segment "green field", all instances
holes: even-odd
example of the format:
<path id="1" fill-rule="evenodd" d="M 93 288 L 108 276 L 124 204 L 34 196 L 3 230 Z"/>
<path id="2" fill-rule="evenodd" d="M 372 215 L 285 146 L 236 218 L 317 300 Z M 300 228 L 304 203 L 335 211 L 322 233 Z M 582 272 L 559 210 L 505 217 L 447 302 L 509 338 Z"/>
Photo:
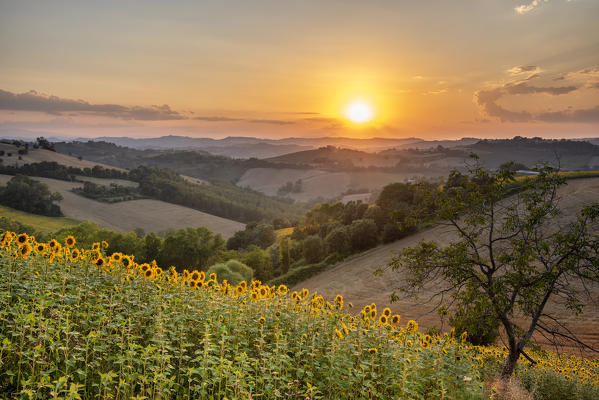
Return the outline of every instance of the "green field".
<path id="1" fill-rule="evenodd" d="M 50 217 L 28 213 L 0 205 L 0 217 L 5 217 L 35 228 L 37 231 L 48 234 L 69 226 L 77 225 L 80 221 L 71 218 L 63 217 Z"/>

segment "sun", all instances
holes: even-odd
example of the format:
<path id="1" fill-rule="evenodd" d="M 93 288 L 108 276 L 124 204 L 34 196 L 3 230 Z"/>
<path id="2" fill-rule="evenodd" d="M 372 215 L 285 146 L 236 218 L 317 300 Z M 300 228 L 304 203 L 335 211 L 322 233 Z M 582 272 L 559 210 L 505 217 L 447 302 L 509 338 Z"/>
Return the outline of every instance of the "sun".
<path id="1" fill-rule="evenodd" d="M 353 122 L 358 124 L 368 122 L 372 120 L 374 113 L 372 107 L 368 104 L 362 101 L 354 101 L 347 106 L 345 113 L 347 117 Z"/>

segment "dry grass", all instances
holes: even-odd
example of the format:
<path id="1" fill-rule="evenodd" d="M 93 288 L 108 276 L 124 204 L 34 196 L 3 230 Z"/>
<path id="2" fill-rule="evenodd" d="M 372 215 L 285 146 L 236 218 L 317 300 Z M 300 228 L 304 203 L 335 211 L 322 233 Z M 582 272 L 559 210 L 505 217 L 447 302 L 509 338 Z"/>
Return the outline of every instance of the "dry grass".
<path id="1" fill-rule="evenodd" d="M 71 192 L 72 187 L 81 187 L 81 183 L 35 177 L 34 179 L 49 185 L 52 191 L 58 191 L 64 198 L 59 204 L 65 216 L 82 221 L 93 221 L 101 227 L 121 232 L 128 232 L 136 228 L 141 228 L 147 232 L 156 232 L 171 228 L 177 229 L 181 228 L 205 226 L 212 231 L 220 234 L 225 238 L 232 236 L 235 232 L 244 228 L 244 224 L 181 206 L 156 200 L 133 200 L 109 204 L 89 199 Z M 0 184 L 5 184 L 12 176 L 0 175 Z M 94 182 L 100 182 L 102 179 L 95 179 Z"/>
<path id="2" fill-rule="evenodd" d="M 0 158 L 2 159 L 4 165 L 17 166 L 19 167 L 25 164 L 32 163 L 37 163 L 45 161 L 50 162 L 56 162 L 61 165 L 79 168 L 92 168 L 97 165 L 110 169 L 114 169 L 124 171 L 123 169 L 83 159 L 81 160 L 75 157 L 43 149 L 36 149 L 30 148 L 27 154 L 21 156 L 23 160 L 18 160 L 19 155 L 17 154 L 18 148 L 11 144 L 0 143 L 0 150 L 4 150 L 6 153 L 11 152 L 13 156 L 9 157 L 6 154 Z"/>
<path id="3" fill-rule="evenodd" d="M 533 400 L 534 396 L 524 388 L 518 379 L 514 377 L 507 379 L 497 379 L 491 383 L 486 385 L 485 390 L 486 397 L 492 400 Z"/>

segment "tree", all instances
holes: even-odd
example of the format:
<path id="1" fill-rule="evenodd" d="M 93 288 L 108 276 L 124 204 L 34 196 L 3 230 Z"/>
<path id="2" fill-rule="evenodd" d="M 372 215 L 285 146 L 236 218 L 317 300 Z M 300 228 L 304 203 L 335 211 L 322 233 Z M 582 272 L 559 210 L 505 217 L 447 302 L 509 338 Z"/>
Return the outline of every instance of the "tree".
<path id="1" fill-rule="evenodd" d="M 190 267 L 198 269 L 205 269 L 216 261 L 218 252 L 224 249 L 224 241 L 219 234 L 215 235 L 203 226 L 198 228 L 193 228 L 179 229 L 173 234 L 168 236 L 162 244 L 158 258 L 159 264 L 167 266 L 174 265 L 179 270 Z M 147 242 L 147 240 L 150 235 L 145 237 Z"/>
<path id="2" fill-rule="evenodd" d="M 370 219 L 360 219 L 353 221 L 349 228 L 349 238 L 352 250 L 355 251 L 362 251 L 373 247 L 378 244 L 378 229 L 374 221 Z"/>
<path id="3" fill-rule="evenodd" d="M 311 264 L 316 263 L 322 260 L 324 256 L 324 245 L 323 241 L 318 235 L 313 235 L 306 238 L 303 242 L 303 255 L 305 260 L 307 264 Z"/>
<path id="4" fill-rule="evenodd" d="M 349 243 L 347 231 L 348 229 L 345 227 L 338 227 L 332 231 L 326 236 L 325 241 L 327 252 L 330 254 L 336 253 L 341 254 L 347 254 L 349 247 Z"/>
<path id="5" fill-rule="evenodd" d="M 558 228 L 550 221 L 560 214 L 558 188 L 565 183 L 564 178 L 549 166 L 539 169 L 539 175 L 516 182 L 521 186 L 517 194 L 507 198 L 504 194 L 508 185 L 515 185 L 514 172 L 507 168 L 492 172 L 476 166 L 469 168 L 466 179 L 460 179 L 460 184 L 430 193 L 424 200 L 434 207 L 441 224 L 453 227 L 458 239 L 443 247 L 431 241 L 422 241 L 416 247 L 403 249 L 389 264 L 393 270 L 401 270 L 406 282 L 396 289 L 407 294 L 416 294 L 427 283 L 441 279 L 449 286 L 436 293 L 442 295 L 449 293 L 458 314 L 472 304 L 482 304 L 500 322 L 507 340 L 509 352 L 502 369 L 502 377 L 510 377 L 520 355 L 530 359 L 524 350 L 535 338 L 535 332 L 556 343 L 562 340 L 574 341 L 581 346 L 592 348 L 576 337 L 558 317 L 550 313 L 545 306 L 552 300 L 559 297 L 568 309 L 577 314 L 582 312 L 587 291 L 578 291 L 573 283 L 577 282 L 585 288 L 599 283 L 599 236 L 593 233 L 599 219 L 599 204 L 587 205 L 581 209 L 575 220 Z M 391 299 L 398 299 L 395 291 Z"/>
<path id="6" fill-rule="evenodd" d="M 53 203 L 62 200 L 62 196 L 57 192 L 52 193 L 46 184 L 36 181 L 24 175 L 16 175 L 7 183 L 6 187 L 0 189 L 0 204 L 27 212 L 49 216 L 61 216 L 63 215 L 58 205 Z"/>
<path id="7" fill-rule="evenodd" d="M 264 282 L 269 280 L 272 276 L 272 268 L 271 259 L 268 252 L 255 245 L 251 245 L 248 249 L 243 255 L 243 259 L 241 261 L 253 269 L 255 278 Z"/>
<path id="8" fill-rule="evenodd" d="M 288 272 L 291 261 L 289 247 L 289 239 L 287 238 L 283 238 L 280 242 L 280 263 L 282 275 Z"/>

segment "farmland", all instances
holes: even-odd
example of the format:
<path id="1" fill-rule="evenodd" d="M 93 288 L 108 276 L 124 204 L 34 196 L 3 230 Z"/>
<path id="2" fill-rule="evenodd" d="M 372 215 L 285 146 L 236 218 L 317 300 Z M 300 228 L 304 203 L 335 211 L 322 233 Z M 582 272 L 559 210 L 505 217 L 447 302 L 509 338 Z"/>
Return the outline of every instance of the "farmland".
<path id="1" fill-rule="evenodd" d="M 121 232 L 127 232 L 140 228 L 147 232 L 157 232 L 171 228 L 177 229 L 192 226 L 205 226 L 214 232 L 222 234 L 226 238 L 230 236 L 235 232 L 242 229 L 244 224 L 184 207 L 161 201 L 148 199 L 127 201 L 110 204 L 88 199 L 72 192 L 72 188 L 81 186 L 81 183 L 63 181 L 45 178 L 34 178 L 48 185 L 52 191 L 60 192 L 64 199 L 58 203 L 66 217 L 78 220 L 95 222 L 101 227 Z M 0 175 L 0 184 L 4 184 L 12 177 L 7 175 Z M 108 185 L 112 180 L 95 179 L 94 182 L 103 182 Z"/>

